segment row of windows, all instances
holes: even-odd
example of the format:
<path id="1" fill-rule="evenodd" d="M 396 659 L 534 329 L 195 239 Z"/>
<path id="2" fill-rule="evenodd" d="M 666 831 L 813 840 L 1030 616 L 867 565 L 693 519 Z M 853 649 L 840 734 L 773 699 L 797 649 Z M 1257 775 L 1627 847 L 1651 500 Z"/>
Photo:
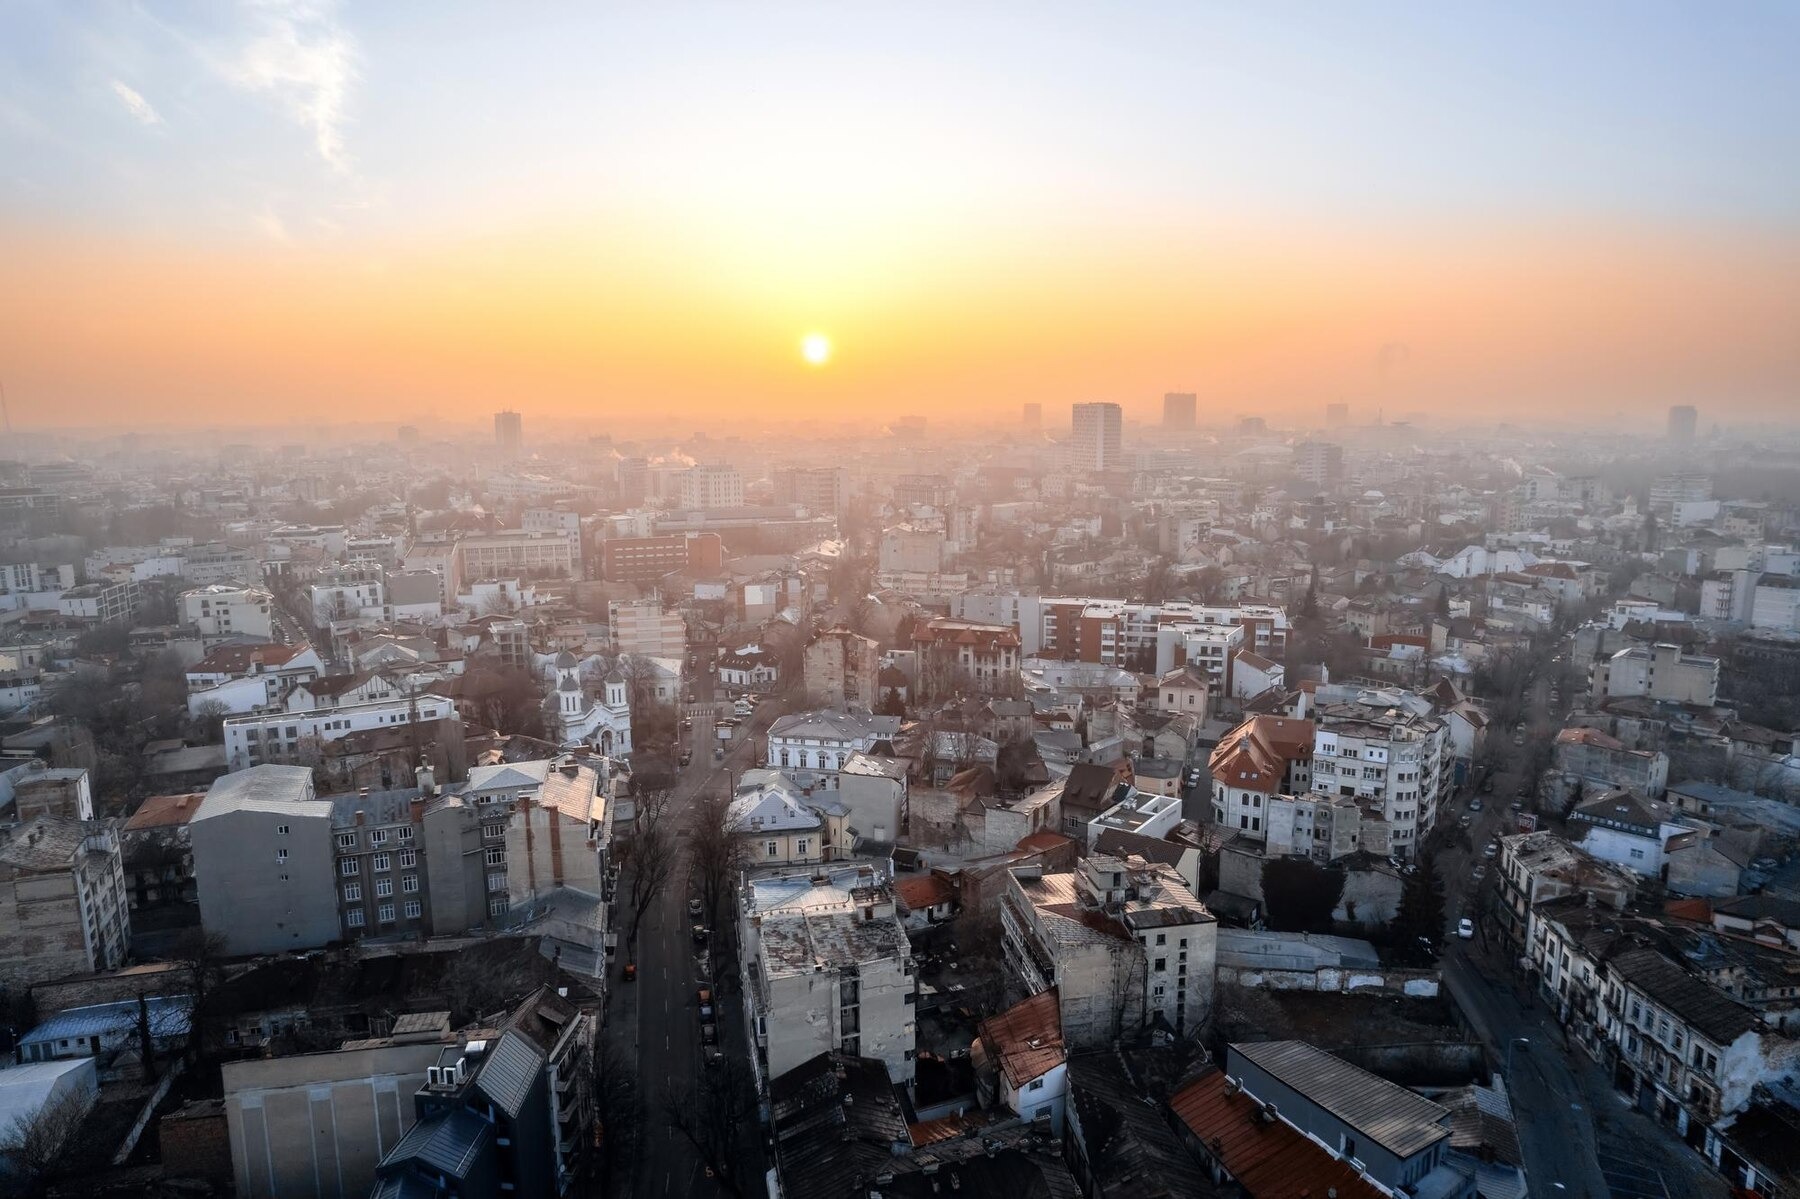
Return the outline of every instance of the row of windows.
<path id="1" fill-rule="evenodd" d="M 345 918 L 346 926 L 354 928 L 365 927 L 366 919 L 363 909 L 357 908 L 347 912 Z M 377 910 L 377 923 L 393 923 L 395 919 L 395 905 L 389 903 L 380 905 Z M 419 901 L 407 901 L 403 909 L 405 918 L 411 920 L 420 918 L 422 914 L 422 907 Z"/>
<path id="2" fill-rule="evenodd" d="M 362 897 L 362 887 L 360 883 L 353 882 L 344 884 L 342 891 L 344 900 L 348 902 L 359 902 Z M 391 897 L 394 892 L 394 884 L 392 879 L 377 879 L 374 884 L 374 894 L 379 898 Z M 418 893 L 420 887 L 418 875 L 402 875 L 400 888 L 403 893 L 410 894 Z"/>

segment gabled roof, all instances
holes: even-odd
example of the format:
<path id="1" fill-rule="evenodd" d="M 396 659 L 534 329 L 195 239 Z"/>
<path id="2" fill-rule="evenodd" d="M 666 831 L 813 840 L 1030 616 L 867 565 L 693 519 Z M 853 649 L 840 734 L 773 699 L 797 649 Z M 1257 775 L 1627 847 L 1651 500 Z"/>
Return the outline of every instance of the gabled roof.
<path id="1" fill-rule="evenodd" d="M 1256 1199 L 1305 1195 L 1320 1196 L 1335 1194 L 1340 1199 L 1388 1199 L 1388 1193 L 1283 1118 L 1263 1121 L 1261 1105 L 1243 1090 L 1231 1087 L 1224 1072 L 1215 1067 L 1171 1096 L 1170 1106 L 1177 1118 L 1203 1143 L 1207 1152 Z"/>
<path id="2" fill-rule="evenodd" d="M 533 1085 L 540 1076 L 545 1058 L 522 1033 L 509 1029 L 492 1045 L 476 1077 L 476 1087 L 510 1117 L 517 1118 Z"/>
<path id="3" fill-rule="evenodd" d="M 1609 960 L 1606 966 L 1658 1005 L 1666 1008 L 1691 1027 L 1722 1047 L 1728 1046 L 1745 1033 L 1755 1029 L 1758 1022 L 1754 1013 L 1711 985 L 1693 976 L 1685 969 L 1654 949 L 1638 948 L 1619 953 Z"/>
<path id="4" fill-rule="evenodd" d="M 1311 759 L 1315 727 L 1313 721 L 1258 714 L 1246 720 L 1221 739 L 1208 759 L 1212 778 L 1230 787 L 1273 793 L 1279 788 L 1291 762 Z"/>
<path id="5" fill-rule="evenodd" d="M 122 827 L 124 832 L 142 832 L 154 829 L 180 827 L 189 823 L 206 797 L 204 791 L 180 794 L 148 796 Z"/>
<path id="6" fill-rule="evenodd" d="M 382 1161 L 383 1169 L 408 1161 L 416 1161 L 429 1169 L 460 1179 L 466 1176 L 493 1135 L 492 1125 L 466 1108 L 459 1106 L 440 1119 L 419 1121 L 413 1125 Z"/>
<path id="7" fill-rule="evenodd" d="M 1053 987 L 1029 998 L 982 1022 L 978 1034 L 1014 1088 L 1021 1088 L 1065 1062 L 1066 1054 L 1060 1020 L 1060 1003 L 1057 989 Z"/>
<path id="8" fill-rule="evenodd" d="M 946 878 L 933 874 L 924 874 L 896 878 L 894 885 L 895 892 L 910 911 L 920 911 L 942 904 L 953 903 L 956 893 Z"/>

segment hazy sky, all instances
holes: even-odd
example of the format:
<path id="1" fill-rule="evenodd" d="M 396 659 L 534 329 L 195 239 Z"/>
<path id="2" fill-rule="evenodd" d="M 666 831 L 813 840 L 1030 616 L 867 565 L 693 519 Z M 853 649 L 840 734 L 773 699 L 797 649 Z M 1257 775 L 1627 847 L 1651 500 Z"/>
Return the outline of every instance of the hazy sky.
<path id="1" fill-rule="evenodd" d="M 1197 390 L 1209 412 L 1317 412 L 1325 402 L 1467 414 L 1609 414 L 1693 401 L 1713 416 L 1779 416 L 1800 410 L 1800 6 L 1784 3 L 862 4 L 661 5 L 259 2 L 243 6 L 10 0 L 0 10 L 0 369 L 19 425 L 363 417 L 416 412 L 787 417 L 868 408 L 946 417 L 1107 398 L 1147 415 L 1165 390 Z M 831 337 L 832 360 L 810 367 L 798 350 L 809 331 Z"/>

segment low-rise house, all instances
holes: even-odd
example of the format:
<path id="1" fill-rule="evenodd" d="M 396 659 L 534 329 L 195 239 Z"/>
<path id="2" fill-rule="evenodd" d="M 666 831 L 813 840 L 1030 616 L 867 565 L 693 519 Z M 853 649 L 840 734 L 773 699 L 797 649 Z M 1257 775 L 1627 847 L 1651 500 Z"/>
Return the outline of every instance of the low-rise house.
<path id="1" fill-rule="evenodd" d="M 36 1062 L 87 1057 L 93 1059 L 105 1078 L 119 1077 L 132 1064 L 141 1068 L 141 1020 L 147 1028 L 155 1053 L 164 1055 L 185 1048 L 191 1029 L 192 995 L 146 997 L 141 1004 L 135 999 L 66 1009 L 47 1018 L 20 1037 L 14 1053 L 20 1062 Z"/>
<path id="2" fill-rule="evenodd" d="M 1248 718 L 1220 740 L 1210 756 L 1213 821 L 1220 828 L 1234 830 L 1257 841 L 1267 838 L 1268 803 L 1274 796 L 1304 793 L 1311 787 L 1315 730 L 1312 721 L 1260 715 Z"/>
<path id="3" fill-rule="evenodd" d="M 787 866 L 821 862 L 848 853 L 845 812 L 834 798 L 816 797 L 777 771 L 748 771 L 739 783 L 725 817 L 728 830 L 740 843 L 740 860 L 748 867 Z"/>
<path id="4" fill-rule="evenodd" d="M 1652 878 L 1660 877 L 1666 861 L 1669 840 L 1692 829 L 1680 820 L 1672 805 L 1620 788 L 1580 803 L 1571 812 L 1568 823 L 1570 833 L 1578 837 L 1581 848 L 1592 856 Z"/>
<path id="5" fill-rule="evenodd" d="M 981 1023 L 971 1051 L 979 1097 L 984 1107 L 1001 1107 L 1022 1120 L 1046 1122 L 1053 1136 L 1062 1137 L 1068 1088 L 1067 1060 L 1056 988 L 1033 995 Z"/>
<path id="6" fill-rule="evenodd" d="M 802 772 L 811 771 L 823 785 L 835 790 L 838 786 L 837 773 L 855 752 L 868 754 L 880 742 L 892 743 L 899 731 L 898 718 L 857 711 L 817 710 L 781 716 L 772 723 L 766 736 L 765 764 L 804 779 Z"/>
<path id="7" fill-rule="evenodd" d="M 1038 867 L 1013 868 L 1001 911 L 1003 949 L 1009 969 L 1030 994 L 1057 987 L 1065 1035 L 1073 1046 L 1099 1046 L 1138 1029 L 1159 1028 L 1180 1037 L 1204 1027 L 1212 1009 L 1218 923 L 1173 869 L 1141 860 L 1091 856 L 1080 861 L 1074 872 L 1046 873 Z"/>
<path id="8" fill-rule="evenodd" d="M 1335 1152 L 1326 1141 L 1303 1130 L 1280 1104 L 1248 1091 L 1240 1077 L 1213 1066 L 1171 1096 L 1170 1105 L 1187 1146 L 1207 1164 L 1213 1181 L 1234 1186 L 1248 1199 L 1288 1199 L 1301 1194 L 1349 1199 L 1389 1199 L 1392 1192 L 1376 1183 L 1353 1162 L 1353 1155 Z"/>
<path id="9" fill-rule="evenodd" d="M 1069 1093 L 1066 1114 L 1065 1154 L 1085 1196 L 1131 1196 L 1135 1199 L 1210 1199 L 1220 1193 L 1199 1155 L 1189 1149 L 1160 1106 L 1147 1101 L 1148 1081 L 1131 1071 L 1126 1056 L 1109 1049 L 1071 1055 L 1068 1061 Z"/>

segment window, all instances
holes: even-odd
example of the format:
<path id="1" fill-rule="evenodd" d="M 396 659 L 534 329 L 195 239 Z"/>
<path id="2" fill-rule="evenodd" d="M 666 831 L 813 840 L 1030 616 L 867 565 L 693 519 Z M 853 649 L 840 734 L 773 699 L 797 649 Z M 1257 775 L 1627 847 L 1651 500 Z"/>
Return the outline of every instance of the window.
<path id="1" fill-rule="evenodd" d="M 420 902 L 415 900 L 405 902 L 403 909 L 406 919 L 417 919 L 421 917 L 422 909 Z"/>
<path id="2" fill-rule="evenodd" d="M 359 908 L 349 910 L 346 914 L 346 923 L 349 927 L 356 928 L 363 927 L 365 920 L 364 911 Z"/>
<path id="3" fill-rule="evenodd" d="M 484 838 L 490 840 L 497 839 L 503 836 L 505 827 L 504 824 L 495 823 L 484 825 L 482 834 Z"/>
<path id="4" fill-rule="evenodd" d="M 779 856 L 779 842 L 775 841 L 768 841 L 765 846 L 766 852 L 766 856 L 773 858 Z"/>
<path id="5" fill-rule="evenodd" d="M 362 896 L 362 891 L 359 883 L 350 883 L 343 886 L 343 896 L 345 901 L 350 902 L 356 902 L 361 900 Z"/>
<path id="6" fill-rule="evenodd" d="M 285 824 L 276 826 L 276 835 L 289 835 L 290 831 L 290 826 Z"/>
<path id="7" fill-rule="evenodd" d="M 383 872 L 391 869 L 391 855 L 387 853 L 381 853 L 374 856 L 372 863 L 372 870 L 379 872 Z"/>
<path id="8" fill-rule="evenodd" d="M 508 911 L 508 903 L 505 899 L 491 900 L 488 906 L 489 915 L 492 917 L 504 917 Z"/>
<path id="9" fill-rule="evenodd" d="M 1027 1086 L 1027 1090 L 1032 1091 L 1041 1090 L 1045 1084 L 1045 1079 L 1038 1078 L 1031 1081 Z"/>
<path id="10" fill-rule="evenodd" d="M 375 893 L 377 897 L 391 897 L 393 893 L 393 882 L 391 878 L 376 879 L 375 886 Z"/>
<path id="11" fill-rule="evenodd" d="M 415 867 L 417 860 L 417 855 L 416 851 L 408 849 L 409 850 L 402 850 L 399 855 L 399 864 L 402 869 L 409 869 Z"/>
<path id="12" fill-rule="evenodd" d="M 402 891 L 409 894 L 418 892 L 419 888 L 419 880 L 417 875 L 413 874 L 402 875 L 401 886 Z"/>
<path id="13" fill-rule="evenodd" d="M 340 833 L 337 837 L 336 842 L 338 847 L 342 849 L 354 849 L 357 845 L 357 837 L 355 833 Z"/>
<path id="14" fill-rule="evenodd" d="M 379 905 L 378 912 L 378 921 L 382 923 L 392 923 L 395 919 L 395 906 L 391 903 Z"/>
<path id="15" fill-rule="evenodd" d="M 399 841 L 404 843 L 413 841 L 414 836 L 414 831 L 412 827 L 408 826 L 403 826 L 397 830 L 397 837 Z"/>
<path id="16" fill-rule="evenodd" d="M 359 861 L 353 859 L 345 859 L 340 862 L 340 873 L 344 876 L 353 876 L 359 874 Z"/>
<path id="17" fill-rule="evenodd" d="M 796 853 L 799 855 L 805 855 L 808 851 L 808 838 L 799 838 L 796 842 Z"/>
<path id="18" fill-rule="evenodd" d="M 1162 946 L 1166 944 L 1166 934 L 1162 933 L 1157 933 L 1156 937 L 1155 945 Z"/>
<path id="19" fill-rule="evenodd" d="M 275 851 L 276 855 L 276 861 L 279 863 L 288 861 L 288 850 L 284 848 L 279 848 Z"/>
<path id="20" fill-rule="evenodd" d="M 485 864 L 489 866 L 501 866 L 505 864 L 505 850 L 497 847 L 490 847 L 485 850 L 484 856 Z"/>
<path id="21" fill-rule="evenodd" d="M 1158 972 L 1162 972 L 1166 971 L 1166 957 L 1159 957 L 1155 959 L 1154 970 Z"/>
<path id="22" fill-rule="evenodd" d="M 385 843 L 388 838 L 388 831 L 384 829 L 375 829 L 370 832 L 370 842 L 374 845 L 380 845 Z"/>
<path id="23" fill-rule="evenodd" d="M 506 891 L 507 876 L 503 873 L 490 873 L 487 877 L 487 887 L 490 892 Z"/>

